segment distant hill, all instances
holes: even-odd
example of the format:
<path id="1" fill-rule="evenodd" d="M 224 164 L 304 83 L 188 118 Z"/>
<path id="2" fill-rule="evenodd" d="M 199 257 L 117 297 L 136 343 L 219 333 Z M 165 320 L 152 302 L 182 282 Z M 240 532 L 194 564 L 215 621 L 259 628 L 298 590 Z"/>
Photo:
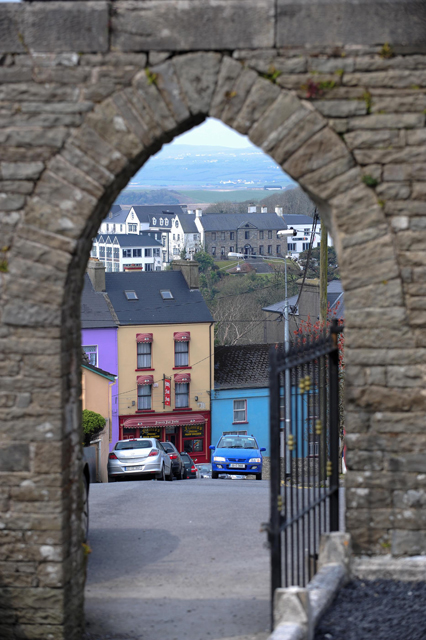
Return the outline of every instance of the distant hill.
<path id="1" fill-rule="evenodd" d="M 115 202 L 117 204 L 146 205 L 162 204 L 166 205 L 167 204 L 176 205 L 181 203 L 182 199 L 178 193 L 165 189 L 143 190 L 133 190 L 129 188 L 125 188 L 119 195 Z"/>
<path id="2" fill-rule="evenodd" d="M 239 187 L 262 187 L 266 185 L 278 185 L 284 187 L 294 183 L 271 158 L 262 151 L 254 147 L 235 149 L 224 147 L 210 147 L 174 144 L 165 146 L 156 155 L 149 159 L 142 169 L 132 178 L 126 190 L 130 190 L 134 187 L 218 187 L 234 188 Z"/>

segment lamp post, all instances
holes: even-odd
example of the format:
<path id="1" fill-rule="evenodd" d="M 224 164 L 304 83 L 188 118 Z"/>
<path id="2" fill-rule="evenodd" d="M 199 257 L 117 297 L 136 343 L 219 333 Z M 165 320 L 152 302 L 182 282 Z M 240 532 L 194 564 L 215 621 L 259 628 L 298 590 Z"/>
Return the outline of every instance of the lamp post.
<path id="1" fill-rule="evenodd" d="M 291 419 L 291 409 L 290 396 L 291 392 L 290 379 L 290 371 L 286 368 L 284 376 L 285 421 L 284 432 L 281 441 L 281 457 L 283 457 L 284 447 L 284 441 L 290 433 Z M 284 260 L 285 270 L 285 296 L 284 315 L 281 311 L 280 314 L 284 320 L 284 350 L 287 355 L 290 348 L 289 325 L 289 313 L 287 283 L 287 256 L 273 259 Z M 277 232 L 277 236 L 282 237 L 293 237 L 297 235 L 297 230 L 292 229 L 282 230 Z M 290 452 L 288 448 L 286 449 L 285 472 L 285 476 L 290 475 Z M 227 256 L 233 258 L 245 258 L 244 254 L 231 252 Z M 267 256 L 260 255 L 258 256 L 255 255 L 251 258 L 256 258 L 267 259 Z"/>

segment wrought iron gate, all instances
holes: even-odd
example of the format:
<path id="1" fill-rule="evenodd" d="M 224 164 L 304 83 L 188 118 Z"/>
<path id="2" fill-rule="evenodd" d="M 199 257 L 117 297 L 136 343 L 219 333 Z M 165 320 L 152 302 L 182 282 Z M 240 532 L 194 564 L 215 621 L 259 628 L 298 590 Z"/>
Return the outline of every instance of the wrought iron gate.
<path id="1" fill-rule="evenodd" d="M 272 348 L 270 356 L 270 438 L 271 462 L 270 521 L 267 526 L 271 555 L 271 589 L 272 599 L 276 588 L 293 585 L 305 586 L 316 571 L 318 549 L 321 533 L 339 530 L 339 360 L 338 335 L 343 329 L 334 319 L 329 335 L 324 335 L 317 339 L 303 338 L 304 342 L 294 346 L 287 352 Z"/>

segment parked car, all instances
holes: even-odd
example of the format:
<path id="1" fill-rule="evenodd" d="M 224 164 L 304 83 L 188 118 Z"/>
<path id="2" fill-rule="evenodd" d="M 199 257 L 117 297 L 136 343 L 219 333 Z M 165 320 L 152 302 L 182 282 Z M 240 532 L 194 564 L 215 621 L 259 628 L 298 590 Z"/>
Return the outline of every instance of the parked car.
<path id="1" fill-rule="evenodd" d="M 186 470 L 185 465 L 182 459 L 181 455 L 176 447 L 173 443 L 167 441 L 161 443 L 163 447 L 168 454 L 170 458 L 172 465 L 173 475 L 178 479 L 186 479 Z"/>
<path id="2" fill-rule="evenodd" d="M 257 480 L 262 480 L 262 467 L 263 461 L 261 452 L 266 450 L 264 447 L 260 448 L 256 440 L 253 436 L 243 435 L 224 435 L 220 439 L 216 446 L 212 445 L 209 447 L 215 453 L 212 457 L 212 479 L 217 479 L 219 474 L 240 475 L 255 475 Z"/>
<path id="3" fill-rule="evenodd" d="M 138 476 L 150 477 L 154 479 L 171 481 L 173 478 L 172 463 L 168 455 L 159 441 L 154 438 L 135 438 L 137 439 L 122 440 L 118 441 L 109 455 L 108 460 L 108 481 L 111 482 L 121 477 Z"/>
<path id="4" fill-rule="evenodd" d="M 194 460 L 190 457 L 188 453 L 182 451 L 180 454 L 185 466 L 186 472 L 186 478 L 199 478 L 199 472 L 197 467 L 195 464 L 196 460 Z"/>

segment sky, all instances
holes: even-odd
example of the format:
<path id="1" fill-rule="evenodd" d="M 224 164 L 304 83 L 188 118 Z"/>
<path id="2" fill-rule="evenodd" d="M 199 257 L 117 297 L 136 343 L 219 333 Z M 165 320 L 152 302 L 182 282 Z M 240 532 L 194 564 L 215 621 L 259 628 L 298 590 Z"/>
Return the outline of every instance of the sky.
<path id="1" fill-rule="evenodd" d="M 247 137 L 238 133 L 218 120 L 211 118 L 207 118 L 202 124 L 175 138 L 171 144 L 184 144 L 198 146 L 217 146 L 233 148 L 249 148 L 254 146 Z"/>

